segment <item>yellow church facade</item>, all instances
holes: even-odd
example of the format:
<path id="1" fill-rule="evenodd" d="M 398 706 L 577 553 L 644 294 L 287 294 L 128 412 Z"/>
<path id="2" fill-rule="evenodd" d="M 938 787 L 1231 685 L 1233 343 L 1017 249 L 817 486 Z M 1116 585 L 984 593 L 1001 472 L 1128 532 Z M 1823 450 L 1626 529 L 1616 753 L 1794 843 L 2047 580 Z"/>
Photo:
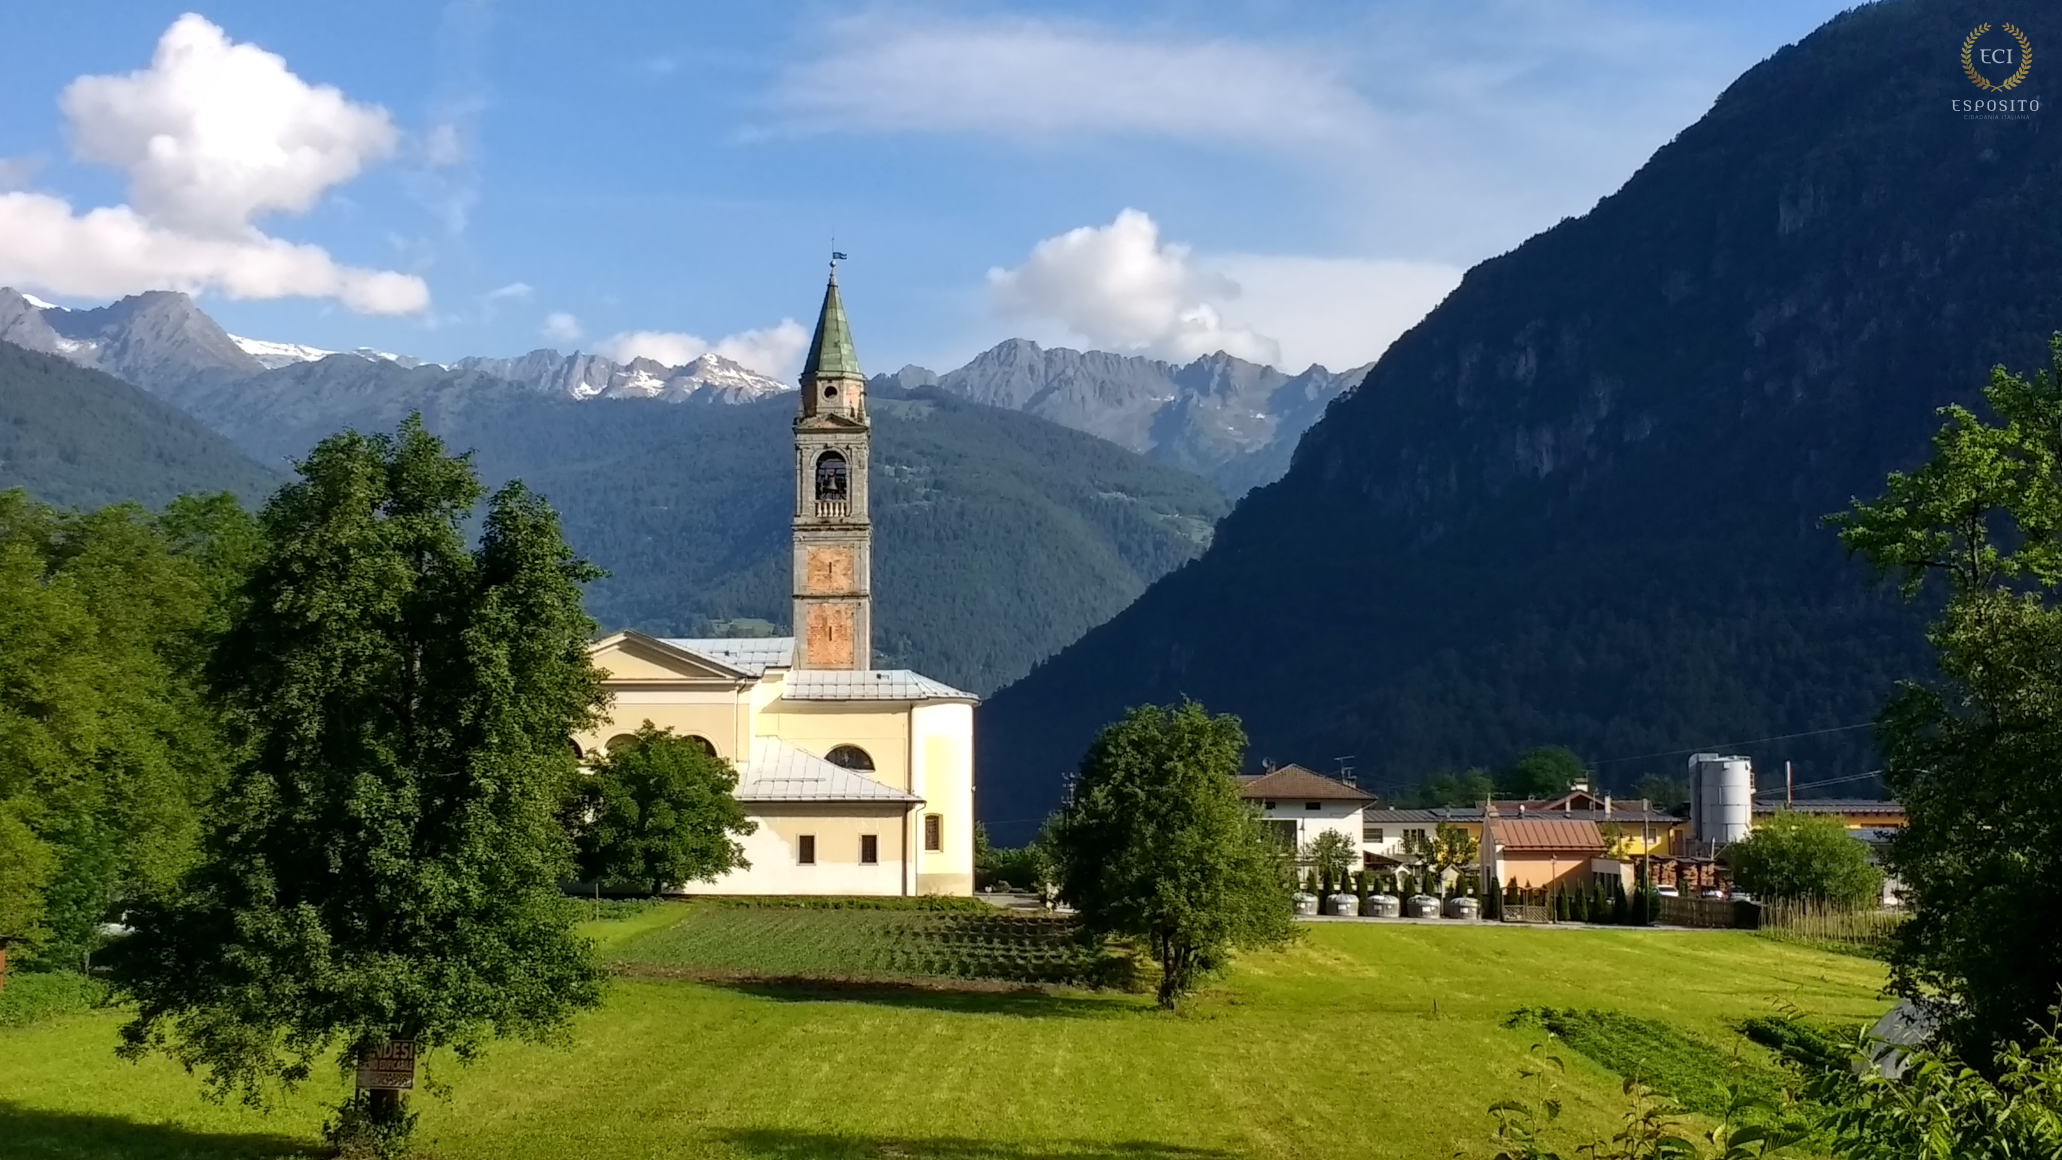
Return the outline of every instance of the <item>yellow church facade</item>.
<path id="1" fill-rule="evenodd" d="M 867 480 L 870 435 L 864 388 L 833 270 L 801 380 L 801 403 L 794 426 L 796 486 L 793 519 L 793 637 L 672 639 L 621 631 L 594 643 L 589 652 L 612 697 L 606 720 L 573 742 L 588 754 L 622 743 L 644 722 L 699 741 L 738 770 L 737 799 L 758 828 L 740 840 L 749 866 L 710 882 L 674 884 L 686 892 L 740 895 L 862 895 L 971 894 L 973 889 L 973 713 L 976 697 L 915 672 L 871 668 L 871 540 Z"/>

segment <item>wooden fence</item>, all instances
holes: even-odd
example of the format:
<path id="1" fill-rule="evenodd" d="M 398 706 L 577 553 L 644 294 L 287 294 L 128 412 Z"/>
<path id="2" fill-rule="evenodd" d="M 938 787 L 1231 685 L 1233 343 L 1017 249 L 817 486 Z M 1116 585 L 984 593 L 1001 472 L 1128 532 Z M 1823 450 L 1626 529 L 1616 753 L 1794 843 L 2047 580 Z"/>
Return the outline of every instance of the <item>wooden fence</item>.
<path id="1" fill-rule="evenodd" d="M 1657 899 L 1659 906 L 1656 922 L 1661 925 L 1702 928 L 1759 930 L 1761 923 L 1761 912 L 1756 903 L 1714 899 L 1662 896 Z"/>
<path id="2" fill-rule="evenodd" d="M 1759 904 L 1762 918 L 1759 930 L 1774 937 L 1833 944 L 1867 950 L 1879 948 L 1887 943 L 1892 933 L 1905 916 L 1902 912 L 1873 908 L 1860 908 L 1832 905 L 1804 900 L 1772 900 Z"/>

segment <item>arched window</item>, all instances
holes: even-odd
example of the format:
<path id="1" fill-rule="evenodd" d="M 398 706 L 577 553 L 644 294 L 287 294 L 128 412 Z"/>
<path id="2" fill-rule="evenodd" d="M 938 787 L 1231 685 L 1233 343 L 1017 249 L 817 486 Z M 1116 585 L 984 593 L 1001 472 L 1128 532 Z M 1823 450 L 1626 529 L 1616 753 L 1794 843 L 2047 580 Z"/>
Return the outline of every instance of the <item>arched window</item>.
<path id="1" fill-rule="evenodd" d="M 832 763 L 851 770 L 869 772 L 875 771 L 874 761 L 867 752 L 857 746 L 849 745 L 841 745 L 834 748 L 826 755 L 826 759 Z"/>
<path id="2" fill-rule="evenodd" d="M 604 747 L 608 753 L 615 754 L 636 743 L 637 738 L 634 734 L 624 733 L 609 738 Z"/>
<path id="3" fill-rule="evenodd" d="M 586 753 L 580 745 L 577 740 L 570 737 L 566 739 L 572 754 L 576 760 L 584 760 Z"/>
<path id="4" fill-rule="evenodd" d="M 826 451 L 816 460 L 815 475 L 815 496 L 817 500 L 843 500 L 847 498 L 848 466 L 845 457 L 837 451 Z"/>
<path id="5" fill-rule="evenodd" d="M 717 750 L 711 741 L 701 735 L 689 734 L 683 739 L 696 745 L 708 756 L 713 757 L 717 756 Z"/>

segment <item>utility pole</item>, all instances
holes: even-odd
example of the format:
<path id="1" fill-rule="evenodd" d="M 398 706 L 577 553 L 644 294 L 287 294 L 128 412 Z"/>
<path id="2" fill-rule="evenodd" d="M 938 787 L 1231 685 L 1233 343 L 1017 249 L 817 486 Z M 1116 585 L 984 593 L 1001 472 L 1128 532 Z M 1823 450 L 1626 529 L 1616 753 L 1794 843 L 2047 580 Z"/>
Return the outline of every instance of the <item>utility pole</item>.
<path id="1" fill-rule="evenodd" d="M 1793 766 L 1791 761 L 1786 758 L 1785 765 L 1786 797 L 1785 805 L 1787 809 L 1794 807 L 1794 787 Z"/>

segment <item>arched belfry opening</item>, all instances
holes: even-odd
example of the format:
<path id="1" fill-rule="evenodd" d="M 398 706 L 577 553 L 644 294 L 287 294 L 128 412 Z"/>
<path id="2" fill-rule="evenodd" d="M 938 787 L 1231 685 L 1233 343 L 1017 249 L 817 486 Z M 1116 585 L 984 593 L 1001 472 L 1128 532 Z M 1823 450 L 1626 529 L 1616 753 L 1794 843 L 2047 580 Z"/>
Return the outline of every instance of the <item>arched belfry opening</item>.
<path id="1" fill-rule="evenodd" d="M 822 452 L 817 459 L 815 467 L 815 498 L 819 501 L 834 501 L 843 502 L 849 498 L 849 465 L 844 455 L 836 450 Z"/>

